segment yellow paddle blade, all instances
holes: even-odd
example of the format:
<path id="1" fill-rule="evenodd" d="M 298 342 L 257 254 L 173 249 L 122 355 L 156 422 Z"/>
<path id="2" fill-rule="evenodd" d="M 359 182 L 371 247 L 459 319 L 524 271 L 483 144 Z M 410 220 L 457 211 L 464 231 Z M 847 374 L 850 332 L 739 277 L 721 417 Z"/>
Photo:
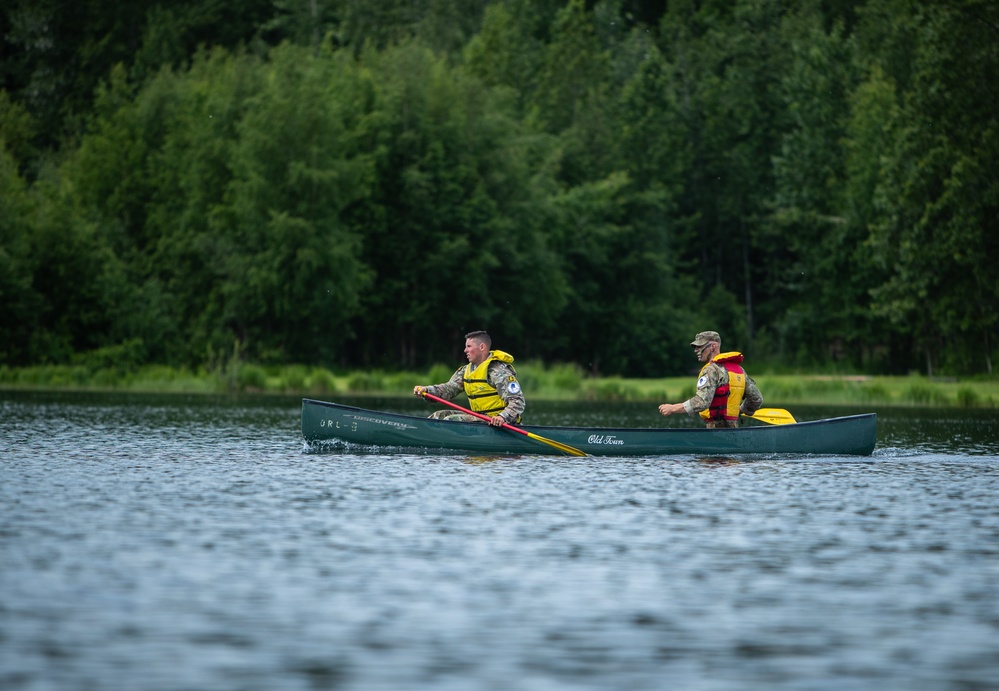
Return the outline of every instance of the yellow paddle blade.
<path id="1" fill-rule="evenodd" d="M 557 441 L 551 440 L 526 431 L 526 435 L 533 439 L 552 446 L 570 455 L 583 457 L 588 455 L 586 453 L 575 448 Z"/>
<path id="2" fill-rule="evenodd" d="M 761 408 L 752 415 L 745 415 L 769 424 L 779 425 L 796 423 L 795 419 L 789 411 L 783 409 L 771 408 Z"/>

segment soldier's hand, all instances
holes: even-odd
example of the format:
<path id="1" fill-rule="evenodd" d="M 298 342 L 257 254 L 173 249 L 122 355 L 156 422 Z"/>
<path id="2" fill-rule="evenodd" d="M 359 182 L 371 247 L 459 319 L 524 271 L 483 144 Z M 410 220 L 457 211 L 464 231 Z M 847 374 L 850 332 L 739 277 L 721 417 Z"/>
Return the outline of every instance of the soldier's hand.
<path id="1" fill-rule="evenodd" d="M 683 410 L 683 404 L 661 404 L 658 409 L 660 413 L 664 416 L 668 416 L 674 414 Z"/>
<path id="2" fill-rule="evenodd" d="M 414 386 L 414 390 L 413 391 L 414 395 L 420 396 L 421 395 L 426 391 L 426 387 L 418 385 Z"/>

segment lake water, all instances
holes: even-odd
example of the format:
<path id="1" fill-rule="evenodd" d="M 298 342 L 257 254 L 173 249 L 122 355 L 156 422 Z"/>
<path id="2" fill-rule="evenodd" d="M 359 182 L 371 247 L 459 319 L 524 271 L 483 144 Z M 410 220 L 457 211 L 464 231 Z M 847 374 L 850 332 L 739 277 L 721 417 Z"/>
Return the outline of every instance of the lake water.
<path id="1" fill-rule="evenodd" d="M 308 452 L 299 430 L 300 398 L 0 393 L 0 688 L 132 690 L 231 689 L 472 690 L 669 689 L 688 690 L 999 689 L 999 411 L 880 409 L 878 447 L 871 458 L 617 458 L 421 456 Z M 667 425 L 650 404 L 553 404 L 531 403 L 532 424 Z M 395 411 L 429 412 L 422 400 L 341 401 Z M 800 420 L 867 409 L 820 410 L 789 406 Z"/>

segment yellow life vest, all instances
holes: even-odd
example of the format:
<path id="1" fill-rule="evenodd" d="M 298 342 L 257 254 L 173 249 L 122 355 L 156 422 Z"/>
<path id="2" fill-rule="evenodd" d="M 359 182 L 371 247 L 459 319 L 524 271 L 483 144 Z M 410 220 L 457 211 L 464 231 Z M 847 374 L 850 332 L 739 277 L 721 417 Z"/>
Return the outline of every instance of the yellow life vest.
<path id="1" fill-rule="evenodd" d="M 499 414 L 506 408 L 506 404 L 499 395 L 497 390 L 489 383 L 487 374 L 489 365 L 492 361 L 499 361 L 511 364 L 514 360 L 513 355 L 494 349 L 485 360 L 473 369 L 471 362 L 466 366 L 463 376 L 464 390 L 469 400 L 470 407 L 473 411 L 492 416 Z"/>
<path id="2" fill-rule="evenodd" d="M 738 420 L 740 407 L 746 389 L 746 375 L 744 370 L 738 363 L 742 362 L 744 357 L 741 353 L 733 351 L 718 354 L 702 367 L 699 376 L 703 376 L 711 364 L 717 364 L 722 366 L 727 370 L 729 380 L 728 384 L 719 385 L 716 389 L 713 399 L 706 410 L 700 411 L 700 416 L 706 420 L 718 419 L 733 420 Z"/>

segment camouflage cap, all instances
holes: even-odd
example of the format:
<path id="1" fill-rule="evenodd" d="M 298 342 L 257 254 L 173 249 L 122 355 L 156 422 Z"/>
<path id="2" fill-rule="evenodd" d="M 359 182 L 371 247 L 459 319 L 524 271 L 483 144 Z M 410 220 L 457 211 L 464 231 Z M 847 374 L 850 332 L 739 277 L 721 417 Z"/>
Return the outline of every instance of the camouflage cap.
<path id="1" fill-rule="evenodd" d="M 705 331 L 697 334 L 695 338 L 690 345 L 694 347 L 700 347 L 705 345 L 710 342 L 721 342 L 720 335 L 714 331 Z"/>

